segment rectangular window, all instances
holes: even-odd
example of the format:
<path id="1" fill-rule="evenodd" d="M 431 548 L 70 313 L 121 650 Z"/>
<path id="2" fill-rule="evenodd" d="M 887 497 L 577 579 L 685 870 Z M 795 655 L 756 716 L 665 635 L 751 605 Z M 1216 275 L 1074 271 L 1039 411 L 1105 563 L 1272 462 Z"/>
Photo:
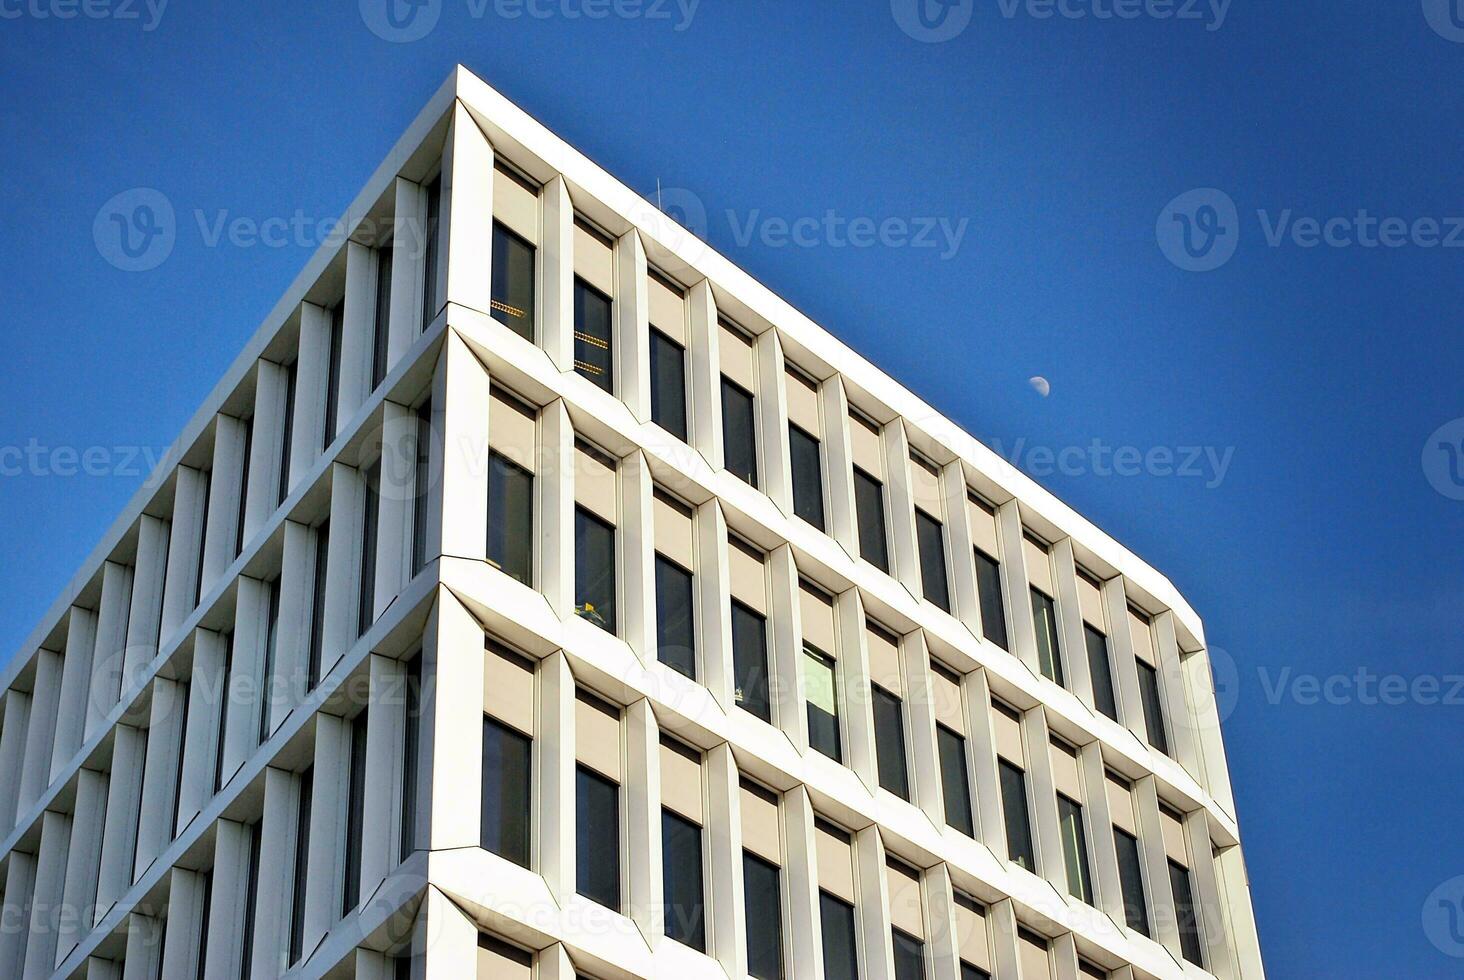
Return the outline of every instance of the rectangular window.
<path id="1" fill-rule="evenodd" d="M 611 298 L 581 278 L 576 277 L 574 287 L 574 360 L 576 373 L 587 378 L 603 390 L 609 392 L 613 391 L 612 304 Z"/>
<path id="2" fill-rule="evenodd" d="M 337 434 L 342 366 L 344 303 L 343 301 L 330 310 L 330 326 L 326 389 L 325 395 L 322 451 L 328 449 Z"/>
<path id="3" fill-rule="evenodd" d="M 686 353 L 684 347 L 658 330 L 652 329 L 650 334 L 651 406 L 652 420 L 677 438 L 686 441 L 688 437 L 686 386 Z"/>
<path id="4" fill-rule="evenodd" d="M 1166 733 L 1159 680 L 1156 668 L 1141 660 L 1137 662 L 1140 691 L 1143 704 L 1147 736 L 1150 745 L 1165 755 L 1169 755 L 1169 747 Z"/>
<path id="5" fill-rule="evenodd" d="M 497 451 L 489 451 L 488 518 L 487 556 L 489 563 L 525 585 L 531 585 L 533 574 L 533 474 Z"/>
<path id="6" fill-rule="evenodd" d="M 878 773 L 881 787 L 905 800 L 910 799 L 902 700 L 895 695 L 876 685 L 872 687 Z"/>
<path id="7" fill-rule="evenodd" d="M 743 856 L 744 886 L 744 906 L 747 936 L 748 975 L 759 980 L 783 980 L 780 868 L 745 850 Z"/>
<path id="8" fill-rule="evenodd" d="M 1058 794 L 1057 799 L 1059 818 L 1059 826 L 1064 855 L 1067 884 L 1069 894 L 1088 904 L 1093 905 L 1093 892 L 1086 840 L 1082 806 L 1065 795 Z"/>
<path id="9" fill-rule="evenodd" d="M 762 615 L 740 602 L 731 600 L 731 621 L 736 691 L 735 700 L 738 705 L 765 721 L 771 722 L 771 707 L 768 678 L 766 620 Z"/>
<path id="10" fill-rule="evenodd" d="M 977 548 L 975 554 L 978 593 L 984 638 L 1004 650 L 1009 648 L 1000 566 L 998 562 Z"/>
<path id="11" fill-rule="evenodd" d="M 668 937 L 702 952 L 706 952 L 702 827 L 668 809 L 662 810 L 663 850 L 663 888 L 665 904 L 665 932 Z"/>
<path id="12" fill-rule="evenodd" d="M 855 911 L 852 905 L 826 891 L 820 891 L 820 918 L 825 980 L 859 980 Z"/>
<path id="13" fill-rule="evenodd" d="M 439 256 L 439 241 L 442 178 L 440 174 L 425 186 L 426 207 L 423 248 L 423 282 L 422 291 L 423 307 L 421 313 L 420 331 L 424 333 L 435 317 L 438 310 L 437 287 Z"/>
<path id="14" fill-rule="evenodd" d="M 320 680 L 323 663 L 323 643 L 329 545 L 329 519 L 315 528 L 315 544 L 312 573 L 312 596 L 308 666 L 308 689 L 313 690 Z"/>
<path id="15" fill-rule="evenodd" d="M 576 836 L 576 856 L 577 890 L 579 894 L 617 912 L 620 906 L 620 786 L 581 764 L 577 768 L 576 787 L 577 821 Z"/>
<path id="16" fill-rule="evenodd" d="M 375 390 L 385 378 L 388 369 L 389 347 L 389 334 L 393 257 L 393 246 L 389 242 L 376 250 L 377 260 L 376 288 L 373 324 L 373 341 L 371 367 L 371 391 Z"/>
<path id="17" fill-rule="evenodd" d="M 240 469 L 233 557 L 237 558 L 242 552 L 245 539 L 245 527 L 247 512 L 247 500 L 249 479 L 251 466 L 254 420 L 251 418 L 244 421 L 243 452 Z"/>
<path id="18" fill-rule="evenodd" d="M 1143 880 L 1140 846 L 1136 837 L 1115 826 L 1113 832 L 1118 861 L 1120 883 L 1123 899 L 1126 925 L 1143 936 L 1150 936 L 1146 898 Z"/>
<path id="19" fill-rule="evenodd" d="M 893 929 L 892 934 L 894 957 L 894 980 L 924 980 L 924 945 L 921 941 L 898 929 Z"/>
<path id="20" fill-rule="evenodd" d="M 655 563 L 656 609 L 657 615 L 657 656 L 659 661 L 691 679 L 696 680 L 693 575 L 678 564 L 657 553 Z"/>
<path id="21" fill-rule="evenodd" d="M 944 725 L 937 725 L 937 736 L 946 821 L 948 825 L 968 836 L 974 837 L 974 822 L 965 737 Z"/>
<path id="22" fill-rule="evenodd" d="M 284 399 L 284 413 L 281 436 L 278 479 L 276 499 L 276 507 L 283 503 L 288 495 L 290 484 L 290 461 L 292 453 L 295 406 L 298 378 L 298 361 L 290 364 L 286 369 L 286 389 Z"/>
<path id="23" fill-rule="evenodd" d="M 249 842 L 249 855 L 247 867 L 243 914 L 244 918 L 242 931 L 240 980 L 251 980 L 253 951 L 257 915 L 258 891 L 260 872 L 262 819 L 251 823 L 248 828 Z"/>
<path id="24" fill-rule="evenodd" d="M 1182 865 L 1171 859 L 1168 863 L 1170 881 L 1183 958 L 1197 966 L 1204 967 L 1201 937 L 1193 896 L 1189 871 Z"/>
<path id="25" fill-rule="evenodd" d="M 491 315 L 525 340 L 534 342 L 535 322 L 535 305 L 536 251 L 534 246 L 496 220 L 493 226 L 492 259 L 492 276 L 490 297 Z"/>
<path id="26" fill-rule="evenodd" d="M 576 614 L 612 634 L 616 633 L 616 565 L 615 528 L 583 507 L 577 507 L 575 529 Z"/>
<path id="27" fill-rule="evenodd" d="M 960 980 L 991 980 L 991 975 L 987 972 L 969 963 L 962 961 L 960 965 Z"/>
<path id="28" fill-rule="evenodd" d="M 861 557 L 887 574 L 890 568 L 889 562 L 883 484 L 857 467 L 853 470 L 859 543 Z"/>
<path id="29" fill-rule="evenodd" d="M 202 900 L 199 918 L 200 943 L 196 953 L 194 968 L 195 980 L 204 980 L 204 973 L 207 962 L 212 900 L 213 880 L 213 868 L 203 873 L 202 886 Z"/>
<path id="30" fill-rule="evenodd" d="M 1031 591 L 1031 602 L 1040 671 L 1044 676 L 1065 687 L 1058 637 L 1055 605 L 1052 598 L 1034 587 Z"/>
<path id="31" fill-rule="evenodd" d="M 1079 972 L 1081 976 L 1095 978 L 1099 980 L 1105 980 L 1110 975 L 1107 971 L 1087 960 L 1083 959 L 1079 959 Z"/>
<path id="32" fill-rule="evenodd" d="M 234 633 L 230 631 L 223 636 L 225 646 L 224 661 L 221 677 L 222 684 L 220 690 L 219 713 L 215 735 L 214 756 L 213 790 L 216 795 L 224 784 L 224 768 L 225 748 L 229 717 L 233 694 Z"/>
<path id="33" fill-rule="evenodd" d="M 212 477 L 211 471 L 202 471 L 202 501 L 198 526 L 198 536 L 194 574 L 193 603 L 195 608 L 200 604 L 202 596 L 204 564 L 207 542 L 207 534 L 211 503 Z"/>
<path id="34" fill-rule="evenodd" d="M 1104 634 L 1090 625 L 1085 624 L 1085 641 L 1094 697 L 1095 707 L 1103 714 L 1111 719 L 1117 720 L 1117 705 L 1107 639 Z"/>
<path id="35" fill-rule="evenodd" d="M 1004 759 L 999 759 L 1000 782 L 1009 860 L 1028 871 L 1035 871 L 1035 855 L 1032 834 L 1025 771 Z"/>
<path id="36" fill-rule="evenodd" d="M 840 725 L 838 714 L 835 662 L 832 658 L 807 643 L 804 648 L 804 679 L 810 747 L 837 762 L 842 762 Z"/>
<path id="37" fill-rule="evenodd" d="M 345 837 L 344 879 L 342 885 L 341 915 L 345 916 L 355 910 L 360 901 L 362 857 L 362 839 L 365 811 L 367 748 L 367 737 L 369 720 L 368 709 L 363 708 L 352 722 L 350 730 L 350 750 Z"/>
<path id="38" fill-rule="evenodd" d="M 532 743 L 530 738 L 485 714 L 483 722 L 482 787 L 483 800 L 480 827 L 480 846 L 522 867 L 529 868 L 531 813 L 530 807 Z"/>
<path id="39" fill-rule="evenodd" d="M 419 651 L 407 664 L 404 695 L 405 700 L 402 778 L 403 784 L 402 808 L 400 824 L 399 860 L 404 861 L 415 851 L 418 802 L 419 761 L 421 729 L 422 655 Z"/>
<path id="40" fill-rule="evenodd" d="M 820 441 L 797 426 L 790 423 L 789 430 L 794 513 L 822 532 L 826 527 L 825 519 L 821 448 Z"/>
<path id="41" fill-rule="evenodd" d="M 364 500 L 361 524 L 360 540 L 361 544 L 358 601 L 357 637 L 363 636 L 375 620 L 375 595 L 380 503 L 379 491 L 380 479 L 380 461 L 376 461 L 365 475 Z"/>
<path id="42" fill-rule="evenodd" d="M 258 742 L 263 743 L 271 733 L 271 709 L 275 685 L 274 675 L 279 637 L 280 597 L 280 581 L 276 580 L 267 584 L 268 594 L 264 652 L 261 673 L 262 680 L 258 728 Z"/>
<path id="43" fill-rule="evenodd" d="M 291 966 L 299 962 L 303 954 L 306 891 L 309 878 L 308 860 L 313 790 L 313 768 L 308 768 L 299 775 L 299 792 L 293 862 L 291 911 L 287 966 Z"/>
<path id="44" fill-rule="evenodd" d="M 426 567 L 429 549 L 428 526 L 431 485 L 431 458 L 432 406 L 429 400 L 424 402 L 417 408 L 414 444 L 414 471 L 412 521 L 412 577 L 416 576 Z"/>
<path id="45" fill-rule="evenodd" d="M 758 486 L 758 477 L 754 396 L 748 391 L 724 376 L 721 385 L 723 420 L 724 465 L 727 470 L 753 487 Z"/>
<path id="46" fill-rule="evenodd" d="M 948 578 L 942 523 L 917 508 L 915 516 L 924 597 L 939 608 L 949 613 L 950 605 Z"/>

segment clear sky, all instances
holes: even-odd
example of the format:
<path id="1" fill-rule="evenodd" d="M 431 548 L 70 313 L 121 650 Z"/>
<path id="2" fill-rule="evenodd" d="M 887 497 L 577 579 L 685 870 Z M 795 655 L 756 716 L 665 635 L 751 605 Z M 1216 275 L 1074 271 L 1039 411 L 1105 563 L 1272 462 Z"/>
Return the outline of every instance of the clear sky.
<path id="1" fill-rule="evenodd" d="M 670 0 L 428 0 L 404 33 L 438 20 L 422 39 L 398 39 L 375 0 L 321 3 L 94 0 L 0 0 L 0 234 L 5 352 L 0 378 L 0 651 L 10 656 L 142 480 L 131 446 L 157 453 L 172 440 L 319 242 L 313 225 L 339 214 L 456 61 L 465 64 L 634 188 L 703 206 L 712 244 L 1172 577 L 1237 669 L 1226 735 L 1266 959 L 1272 977 L 1459 977 L 1464 935 L 1453 943 L 1434 888 L 1464 872 L 1464 698 L 1449 679 L 1461 673 L 1463 489 L 1441 443 L 1460 447 L 1464 412 L 1464 246 L 1464 153 L 1464 5 L 1455 0 L 1176 0 L 971 1 L 921 18 L 906 0 L 827 4 Z M 176 244 L 157 268 L 135 272 L 106 236 L 105 203 L 134 188 L 157 189 L 176 212 Z M 301 216 L 299 240 L 252 241 L 249 228 Z"/>

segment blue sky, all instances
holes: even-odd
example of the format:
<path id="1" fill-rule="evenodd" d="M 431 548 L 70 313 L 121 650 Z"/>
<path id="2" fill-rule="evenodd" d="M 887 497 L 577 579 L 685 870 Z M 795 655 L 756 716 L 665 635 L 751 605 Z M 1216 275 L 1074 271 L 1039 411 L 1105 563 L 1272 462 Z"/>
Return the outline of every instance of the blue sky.
<path id="1" fill-rule="evenodd" d="M 210 237 L 218 223 L 337 215 L 456 61 L 465 64 L 633 187 L 700 202 L 713 244 L 1168 574 L 1206 620 L 1211 643 L 1233 659 L 1239 679 L 1226 733 L 1266 959 L 1272 977 L 1459 976 L 1461 964 L 1429 894 L 1464 870 L 1464 703 L 1444 704 L 1461 658 L 1463 501 L 1441 443 L 1461 444 L 1464 412 L 1464 229 L 1464 129 L 1464 13 L 1443 0 L 1197 3 L 1194 17 L 1157 17 L 1184 5 L 1132 5 L 1136 18 L 1102 17 L 1115 0 L 1066 0 L 1065 7 L 992 0 L 949 11 L 944 41 L 925 41 L 904 0 L 830 4 L 625 1 L 597 20 L 583 1 L 482 0 L 437 0 L 439 21 L 423 39 L 397 44 L 372 33 L 356 3 L 101 4 L 68 19 L 65 0 L 0 0 L 0 53 L 7 109 L 0 117 L 0 238 L 6 357 L 0 365 L 0 531 L 12 560 L 0 565 L 0 652 L 9 657 L 141 481 L 130 447 L 166 447 L 312 251 L 312 237 L 278 246 Z M 123 272 L 96 246 L 92 223 L 110 197 L 137 187 L 158 189 L 177 210 L 177 245 L 157 269 Z M 875 245 L 856 244 L 833 222 L 898 220 Z M 1409 694 L 1383 700 L 1358 674 L 1401 678 Z M 818 226 L 795 242 L 779 232 L 803 217 Z M 67 450 L 94 447 L 92 467 L 79 467 Z M 1035 374 L 1052 384 L 1046 399 L 1027 385 Z M 913 237 L 934 220 L 933 248 Z M 1132 471 L 1104 459 L 1146 459 Z"/>

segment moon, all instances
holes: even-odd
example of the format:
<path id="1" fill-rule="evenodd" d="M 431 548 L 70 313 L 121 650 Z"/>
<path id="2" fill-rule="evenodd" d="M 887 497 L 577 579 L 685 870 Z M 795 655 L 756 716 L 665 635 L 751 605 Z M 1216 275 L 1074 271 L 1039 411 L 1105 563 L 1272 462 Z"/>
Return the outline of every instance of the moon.
<path id="1" fill-rule="evenodd" d="M 1051 386 L 1048 380 L 1041 376 L 1032 376 L 1028 382 L 1032 389 L 1044 398 L 1048 397 L 1051 392 Z"/>

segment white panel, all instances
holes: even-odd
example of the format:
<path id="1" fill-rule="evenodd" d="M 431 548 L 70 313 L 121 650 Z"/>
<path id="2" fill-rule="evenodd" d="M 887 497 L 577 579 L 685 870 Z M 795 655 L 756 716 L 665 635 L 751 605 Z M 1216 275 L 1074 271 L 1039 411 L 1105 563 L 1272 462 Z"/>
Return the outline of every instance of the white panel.
<path id="1" fill-rule="evenodd" d="M 817 388 L 800 374 L 789 370 L 785 377 L 785 388 L 789 420 L 816 438 L 822 438 L 821 415 L 819 409 Z"/>
<path id="2" fill-rule="evenodd" d="M 724 324 L 719 324 L 719 349 L 722 374 L 751 392 L 756 390 L 754 378 L 753 351 L 751 339 L 740 332 L 731 330 Z"/>
<path id="3" fill-rule="evenodd" d="M 922 459 L 912 455 L 910 459 L 911 491 L 913 502 L 919 508 L 939 520 L 944 521 L 944 513 L 940 484 L 939 471 Z"/>
<path id="4" fill-rule="evenodd" d="M 606 704 L 597 698 L 590 700 L 581 692 L 577 692 L 576 707 L 576 757 L 579 762 L 597 771 L 618 783 L 623 781 L 621 721 L 619 712 L 612 713 L 605 710 Z"/>
<path id="5" fill-rule="evenodd" d="M 1135 837 L 1139 836 L 1131 787 L 1114 779 L 1111 774 L 1105 780 L 1111 819 L 1113 824 Z"/>
<path id="6" fill-rule="evenodd" d="M 483 705 L 486 713 L 530 736 L 535 733 L 535 683 L 533 666 L 522 658 L 489 648 L 485 652 Z"/>
<path id="7" fill-rule="evenodd" d="M 1018 955 L 1020 966 L 1021 980 L 1051 980 L 1052 976 L 1050 955 L 1046 944 L 1040 944 L 1024 932 L 1019 934 L 1018 943 Z"/>
<path id="8" fill-rule="evenodd" d="M 880 432 L 866 423 L 862 416 L 851 414 L 849 427 L 851 440 L 851 451 L 854 465 L 878 479 L 883 480 L 884 468 Z"/>
<path id="9" fill-rule="evenodd" d="M 1102 632 L 1107 633 L 1106 621 L 1100 586 L 1098 582 L 1090 577 L 1080 569 L 1077 580 L 1079 603 L 1083 618 L 1086 622 Z"/>
<path id="10" fill-rule="evenodd" d="M 779 810 L 775 798 L 768 798 L 770 794 L 753 790 L 744 784 L 740 789 L 740 812 L 743 848 L 774 864 L 782 866 L 782 854 L 779 825 Z"/>
<path id="11" fill-rule="evenodd" d="M 526 965 L 517 957 L 511 958 L 502 954 L 496 949 L 479 945 L 477 952 L 477 980 L 531 980 L 533 973 L 531 965 Z"/>
<path id="12" fill-rule="evenodd" d="M 998 755 L 1023 768 L 1026 766 L 1020 719 L 994 702 L 991 715 L 994 743 Z"/>
<path id="13" fill-rule="evenodd" d="M 996 517 L 995 511 L 983 501 L 973 495 L 968 495 L 967 508 L 972 539 L 975 546 L 994 559 L 1000 560 Z"/>
<path id="14" fill-rule="evenodd" d="M 1163 833 L 1166 856 L 1177 863 L 1188 868 L 1190 863 L 1182 820 L 1166 807 L 1160 806 L 1160 821 Z"/>
<path id="15" fill-rule="evenodd" d="M 588 230 L 577 219 L 574 228 L 574 273 L 613 299 L 615 294 L 613 250 L 612 246 Z"/>
<path id="16" fill-rule="evenodd" d="M 831 656 L 836 655 L 834 617 L 832 601 L 827 595 L 800 581 L 800 602 L 801 622 L 804 642 Z"/>
<path id="17" fill-rule="evenodd" d="M 648 279 L 648 304 L 650 325 L 676 341 L 684 347 L 688 347 L 687 312 L 684 292 L 670 287 L 659 276 L 651 275 Z"/>
<path id="18" fill-rule="evenodd" d="M 766 575 L 763 557 L 736 538 L 730 538 L 728 547 L 731 596 L 766 616 L 768 611 Z"/>
<path id="19" fill-rule="evenodd" d="M 1050 755 L 1055 788 L 1058 792 L 1079 803 L 1084 801 L 1077 757 L 1075 753 L 1063 744 L 1052 741 Z"/>
<path id="20" fill-rule="evenodd" d="M 491 391 L 491 400 L 489 410 L 489 443 L 491 448 L 530 472 L 534 472 L 536 468 L 536 414 L 526 404 L 494 387 Z"/>
<path id="21" fill-rule="evenodd" d="M 574 491 L 576 503 L 588 509 L 613 525 L 618 523 L 616 469 L 608 458 L 595 451 L 590 451 L 576 443 L 575 450 L 575 464 Z"/>
<path id="22" fill-rule="evenodd" d="M 856 904 L 852 849 L 850 843 L 830 833 L 820 826 L 815 826 L 815 835 L 819 883 L 821 888 L 843 899 L 851 904 Z"/>
<path id="23" fill-rule="evenodd" d="M 688 570 L 695 570 L 694 558 L 693 519 L 691 513 L 681 505 L 657 492 L 653 497 L 653 518 L 655 550 L 680 564 Z"/>
<path id="24" fill-rule="evenodd" d="M 1023 543 L 1029 583 L 1054 599 L 1057 595 L 1053 582 L 1050 555 L 1046 549 L 1030 537 L 1024 536 Z"/>
<path id="25" fill-rule="evenodd" d="M 494 172 L 493 205 L 494 218 L 537 247 L 541 242 L 538 194 L 501 168 L 496 167 Z"/>
<path id="26" fill-rule="evenodd" d="M 869 621 L 866 628 L 866 633 L 870 671 L 870 680 L 894 694 L 903 698 L 904 694 L 899 654 L 898 642 L 893 635 Z"/>
<path id="27" fill-rule="evenodd" d="M 989 973 L 993 971 L 987 920 L 983 910 L 973 907 L 975 902 L 958 897 L 955 903 L 956 936 L 958 949 L 961 959 Z"/>
<path id="28" fill-rule="evenodd" d="M 698 824 L 704 824 L 703 803 L 703 779 L 701 762 L 664 743 L 659 746 L 661 791 L 663 805 Z"/>
<path id="29" fill-rule="evenodd" d="M 891 925 L 914 937 L 923 941 L 925 937 L 924 919 L 919 876 L 911 870 L 895 864 L 886 864 L 886 875 L 888 886 Z"/>
<path id="30" fill-rule="evenodd" d="M 933 706 L 936 720 L 962 735 L 966 734 L 965 714 L 961 687 L 958 678 L 940 669 L 933 669 L 931 673 Z"/>
<path id="31" fill-rule="evenodd" d="M 1156 666 L 1156 657 L 1152 631 L 1152 622 L 1148 617 L 1130 606 L 1128 610 L 1129 625 L 1134 653 L 1137 658 L 1152 666 Z"/>

